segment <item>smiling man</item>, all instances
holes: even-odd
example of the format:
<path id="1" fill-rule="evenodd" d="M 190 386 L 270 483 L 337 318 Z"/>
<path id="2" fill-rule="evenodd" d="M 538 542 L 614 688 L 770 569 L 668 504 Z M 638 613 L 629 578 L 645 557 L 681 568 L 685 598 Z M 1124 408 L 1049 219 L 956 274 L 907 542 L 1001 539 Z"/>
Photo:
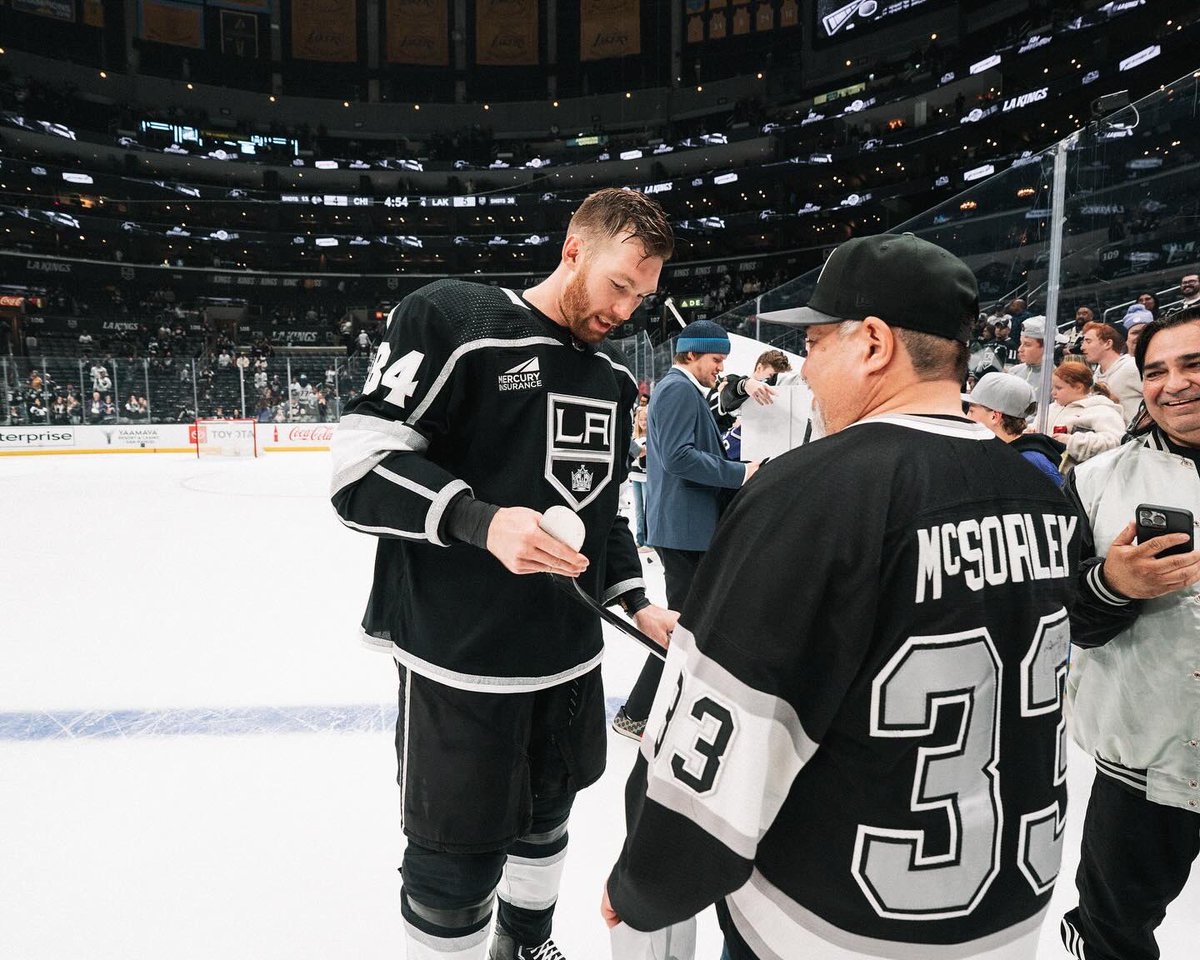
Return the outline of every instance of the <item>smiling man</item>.
<path id="1" fill-rule="evenodd" d="M 1088 803 L 1076 881 L 1080 904 L 1065 917 L 1060 931 L 1071 954 L 1091 960 L 1156 960 L 1160 954 L 1153 934 L 1170 903 L 1178 896 L 1200 851 L 1200 702 L 1197 698 L 1197 645 L 1200 633 L 1200 551 L 1163 556 L 1162 551 L 1186 544 L 1186 534 L 1171 534 L 1136 543 L 1135 513 L 1141 503 L 1200 513 L 1200 308 L 1194 307 L 1147 324 L 1134 357 L 1142 375 L 1146 413 L 1134 427 L 1139 436 L 1076 467 L 1066 487 L 1084 515 L 1079 600 L 1071 612 L 1072 639 L 1080 649 L 1073 661 L 1067 687 L 1076 741 L 1096 759 L 1097 773 Z"/>
<path id="2" fill-rule="evenodd" d="M 730 960 L 905 958 L 1032 960 L 1058 868 L 1065 798 L 1060 683 L 1070 649 L 1066 621 L 1075 564 L 1077 518 L 1062 495 L 991 431 L 962 417 L 960 394 L 978 302 L 972 270 L 946 250 L 908 234 L 852 239 L 831 253 L 810 300 L 793 321 L 807 326 L 810 347 L 803 370 L 829 435 L 764 464 L 724 516 L 684 605 L 626 796 L 628 837 L 608 883 L 607 920 L 624 940 L 647 939 L 716 902 Z"/>
<path id="3" fill-rule="evenodd" d="M 603 341 L 656 288 L 662 264 L 672 254 L 673 236 L 660 207 L 637 192 L 607 188 L 588 197 L 573 216 L 555 273 L 525 292 L 444 279 L 415 291 L 394 308 L 361 395 L 344 414 L 333 444 L 332 502 L 346 526 L 379 537 L 374 581 L 363 623 L 364 638 L 394 655 L 400 673 L 397 743 L 405 849 L 401 903 L 409 960 L 475 960 L 485 956 L 497 887 L 500 901 L 490 956 L 499 960 L 561 960 L 549 933 L 567 845 L 567 820 L 576 792 L 599 778 L 605 763 L 605 711 L 599 664 L 602 648 L 599 619 L 557 592 L 547 572 L 573 577 L 598 601 L 622 604 L 643 631 L 665 645 L 676 616 L 646 602 L 636 544 L 618 508 L 639 388 L 618 352 Z M 540 514 L 553 505 L 567 505 L 584 522 L 585 537 L 579 553 L 539 529 Z"/>

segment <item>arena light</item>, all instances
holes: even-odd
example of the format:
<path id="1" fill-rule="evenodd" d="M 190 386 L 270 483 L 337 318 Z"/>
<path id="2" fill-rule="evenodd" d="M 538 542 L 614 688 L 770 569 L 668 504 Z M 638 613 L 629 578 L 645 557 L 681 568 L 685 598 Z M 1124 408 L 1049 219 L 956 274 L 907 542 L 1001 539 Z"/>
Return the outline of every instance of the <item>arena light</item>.
<path id="1" fill-rule="evenodd" d="M 736 172 L 715 175 L 713 181 L 715 185 L 722 185 L 732 183 L 738 181 L 738 175 Z"/>
<path id="2" fill-rule="evenodd" d="M 978 203 L 973 200 L 966 200 L 959 204 L 960 210 L 967 211 L 978 209 Z"/>

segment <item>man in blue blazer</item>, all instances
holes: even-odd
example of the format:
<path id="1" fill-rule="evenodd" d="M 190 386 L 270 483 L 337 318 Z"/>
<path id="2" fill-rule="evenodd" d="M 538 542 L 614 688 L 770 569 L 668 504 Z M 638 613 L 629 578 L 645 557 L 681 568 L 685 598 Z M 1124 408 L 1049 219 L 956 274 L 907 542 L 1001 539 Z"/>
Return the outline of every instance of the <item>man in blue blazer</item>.
<path id="1" fill-rule="evenodd" d="M 653 390 L 648 410 L 645 510 L 648 543 L 656 548 L 664 566 L 668 608 L 681 610 L 697 567 L 713 536 L 723 507 L 732 492 L 744 484 L 757 469 L 758 462 L 746 464 L 728 460 L 706 396 L 715 385 L 732 346 L 726 331 L 716 322 L 700 320 L 686 326 L 675 341 L 674 365 Z M 661 673 L 662 660 L 650 656 L 628 700 L 614 720 L 614 730 L 627 736 L 641 738 Z"/>

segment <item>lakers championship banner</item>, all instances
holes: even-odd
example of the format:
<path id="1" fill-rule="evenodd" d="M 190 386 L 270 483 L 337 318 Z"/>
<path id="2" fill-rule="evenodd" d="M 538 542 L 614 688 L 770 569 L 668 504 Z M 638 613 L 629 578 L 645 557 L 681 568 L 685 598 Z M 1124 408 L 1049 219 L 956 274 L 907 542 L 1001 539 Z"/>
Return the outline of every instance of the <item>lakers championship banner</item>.
<path id="1" fill-rule="evenodd" d="M 254 59 L 259 56 L 258 16 L 253 13 L 222 9 L 220 13 L 221 39 L 221 50 L 222 54 Z"/>
<path id="2" fill-rule="evenodd" d="M 82 19 L 85 25 L 99 28 L 103 28 L 105 24 L 103 0 L 83 0 L 82 9 Z"/>
<path id="3" fill-rule="evenodd" d="M 201 3 L 174 2 L 174 0 L 140 0 L 140 35 L 143 40 L 159 43 L 200 49 L 204 47 L 203 7 Z"/>
<path id="4" fill-rule="evenodd" d="M 257 13 L 271 13 L 273 0 L 207 0 L 207 5 L 211 7 L 221 7 Z"/>
<path id="5" fill-rule="evenodd" d="M 476 63 L 480 65 L 506 66 L 511 65 L 537 65 L 539 61 L 538 48 L 538 0 L 476 0 Z"/>
<path id="6" fill-rule="evenodd" d="M 733 26 L 732 31 L 734 35 L 741 35 L 749 33 L 750 29 L 751 18 L 750 11 L 744 6 L 740 6 L 735 8 L 733 15 Z"/>
<path id="7" fill-rule="evenodd" d="M 294 59 L 347 63 L 357 61 L 357 0 L 294 0 L 291 4 L 291 29 L 292 39 L 291 54 Z"/>
<path id="8" fill-rule="evenodd" d="M 780 6 L 779 13 L 779 25 L 784 28 L 797 26 L 799 23 L 799 6 L 797 0 L 783 0 Z"/>
<path id="9" fill-rule="evenodd" d="M 580 60 L 587 61 L 640 54 L 640 0 L 581 0 Z"/>
<path id="10" fill-rule="evenodd" d="M 73 0 L 12 0 L 12 6 L 15 11 L 46 17 L 63 21 L 74 22 L 75 14 Z"/>
<path id="11" fill-rule="evenodd" d="M 756 30 L 760 32 L 772 30 L 774 27 L 774 10 L 770 4 L 766 3 L 760 3 L 756 11 L 755 20 Z"/>
<path id="12" fill-rule="evenodd" d="M 391 63 L 436 66 L 449 66 L 448 19 L 448 0 L 388 0 L 386 27 L 386 60 Z"/>

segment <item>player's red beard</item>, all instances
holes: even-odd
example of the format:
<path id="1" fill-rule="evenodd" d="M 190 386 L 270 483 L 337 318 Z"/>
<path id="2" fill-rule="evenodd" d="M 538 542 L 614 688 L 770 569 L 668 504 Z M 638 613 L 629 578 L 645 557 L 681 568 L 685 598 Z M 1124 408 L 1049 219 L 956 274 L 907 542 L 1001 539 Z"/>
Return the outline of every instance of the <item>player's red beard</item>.
<path id="1" fill-rule="evenodd" d="M 604 339 L 610 330 L 599 330 L 591 323 L 597 316 L 591 305 L 587 292 L 588 269 L 585 265 L 565 287 L 559 305 L 565 323 L 575 338 L 583 343 L 597 343 Z M 621 324 L 614 323 L 612 329 Z M 604 322 L 609 322 L 607 317 Z"/>

